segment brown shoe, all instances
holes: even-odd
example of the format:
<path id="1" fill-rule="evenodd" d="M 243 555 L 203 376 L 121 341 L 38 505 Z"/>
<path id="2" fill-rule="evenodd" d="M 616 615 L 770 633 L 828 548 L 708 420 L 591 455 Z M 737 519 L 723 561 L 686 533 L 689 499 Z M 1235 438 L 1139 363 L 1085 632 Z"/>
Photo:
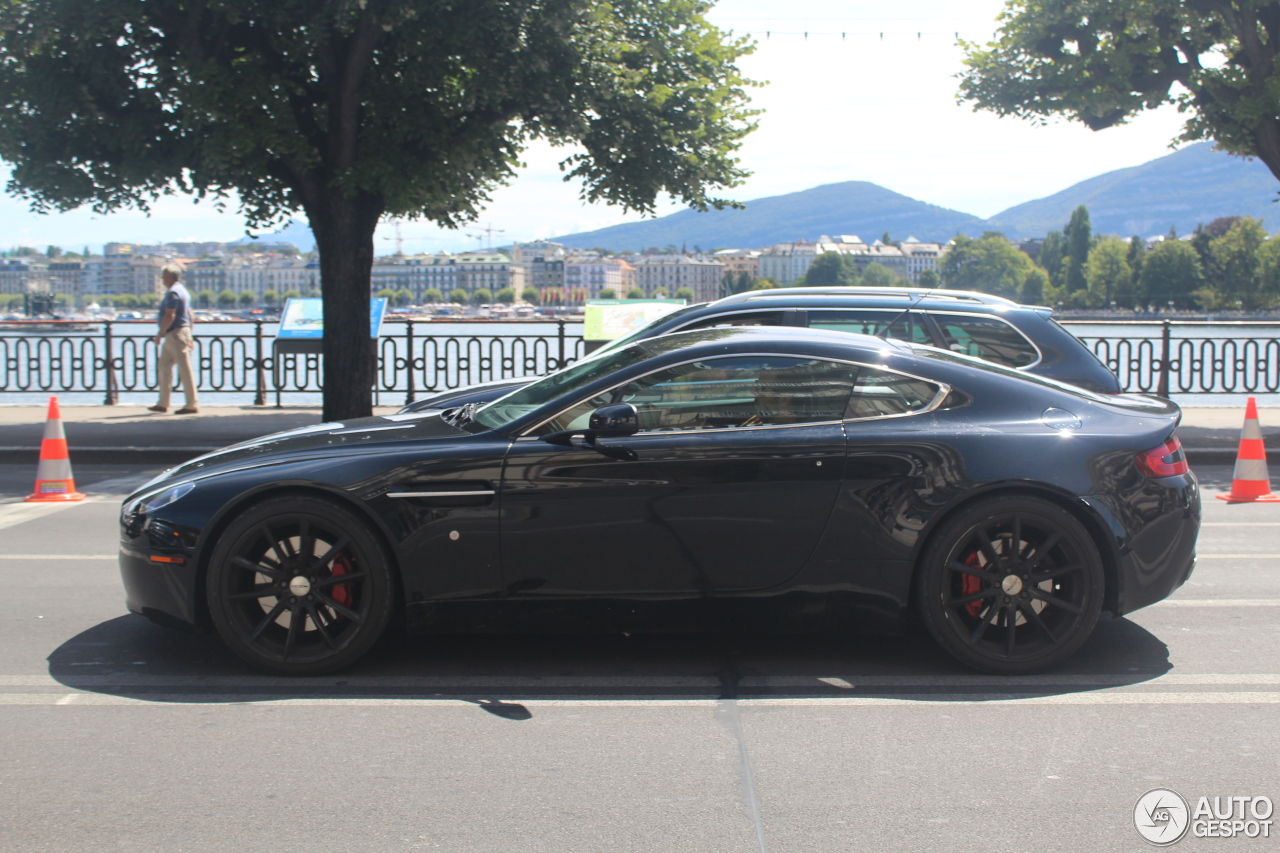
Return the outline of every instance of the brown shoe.
<path id="1" fill-rule="evenodd" d="M 152 412 L 163 413 L 167 412 L 167 407 L 156 405 L 148 408 L 147 410 Z"/>
<path id="2" fill-rule="evenodd" d="M 197 414 L 199 410 L 197 408 L 189 407 L 185 407 L 175 412 L 175 414 L 179 415 L 192 414 Z"/>

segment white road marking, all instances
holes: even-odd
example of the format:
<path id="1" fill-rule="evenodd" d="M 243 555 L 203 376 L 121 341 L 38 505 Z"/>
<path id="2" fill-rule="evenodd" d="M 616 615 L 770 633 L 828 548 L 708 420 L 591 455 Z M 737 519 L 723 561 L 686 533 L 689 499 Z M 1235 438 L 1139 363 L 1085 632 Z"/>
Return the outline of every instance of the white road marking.
<path id="1" fill-rule="evenodd" d="M 739 697 L 736 701 L 747 707 L 794 706 L 938 706 L 955 707 L 962 702 L 970 706 L 1009 705 L 1037 706 L 1042 705 L 1175 705 L 1280 704 L 1280 692 L 1109 692 L 1105 693 L 1074 693 L 1044 696 L 1012 697 L 1005 694 L 978 695 L 970 694 L 932 694 L 927 698 L 841 696 L 837 697 L 767 698 Z M 416 707 L 459 708 L 474 707 L 471 702 L 450 698 L 363 698 L 359 697 L 303 698 L 266 698 L 259 695 L 222 695 L 212 702 L 203 694 L 174 694 L 140 698 L 103 694 L 75 693 L 75 706 L 140 706 L 157 707 L 231 705 L 308 707 Z M 662 707 L 718 707 L 721 700 L 712 698 L 678 699 L 645 698 L 569 699 L 528 699 L 516 697 L 510 700 L 534 709 L 556 707 Z M 0 706 L 43 706 L 65 704 L 66 694 L 0 694 Z M 490 701 L 503 701 L 494 696 Z"/>
<path id="2" fill-rule="evenodd" d="M 1202 522 L 1200 527 L 1254 527 L 1258 526 L 1271 527 L 1280 527 L 1280 522 L 1260 522 Z"/>
<path id="3" fill-rule="evenodd" d="M 1197 560 L 1228 559 L 1280 559 L 1280 554 L 1272 553 L 1248 553 L 1226 554 L 1210 553 L 1208 554 L 1197 554 Z"/>
<path id="4" fill-rule="evenodd" d="M 93 498 L 88 498 L 84 501 L 74 502 L 42 503 L 37 502 L 29 503 L 19 503 L 0 505 L 0 529 L 8 528 L 32 520 L 53 514 L 63 510 L 90 502 Z"/>
<path id="5" fill-rule="evenodd" d="M 1280 599 L 1167 599 L 1151 606 L 1172 607 L 1280 607 Z"/>
<path id="6" fill-rule="evenodd" d="M 26 561 L 41 560 L 117 560 L 118 554 L 76 555 L 50 555 L 28 554 L 21 555 L 9 554 L 0 554 L 0 560 Z"/>

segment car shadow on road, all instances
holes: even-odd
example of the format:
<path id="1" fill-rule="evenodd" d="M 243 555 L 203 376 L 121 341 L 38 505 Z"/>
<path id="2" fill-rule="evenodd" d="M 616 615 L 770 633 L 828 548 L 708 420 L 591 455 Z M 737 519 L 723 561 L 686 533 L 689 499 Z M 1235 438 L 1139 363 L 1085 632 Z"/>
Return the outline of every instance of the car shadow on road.
<path id="1" fill-rule="evenodd" d="M 867 697 L 944 701 L 976 701 L 1085 692 L 1139 684 L 1171 670 L 1166 644 L 1133 621 L 1103 617 L 1088 642 L 1063 668 L 1035 676 L 1001 677 L 979 674 L 951 660 L 919 629 L 897 637 L 816 634 L 571 634 L 449 635 L 387 639 L 349 670 L 326 677 L 286 678 L 263 675 L 237 659 L 215 637 L 191 635 L 152 625 L 137 617 L 127 616 L 104 622 L 66 641 L 48 657 L 50 677 L 70 689 L 145 701 L 175 703 L 228 703 L 270 700 L 339 699 L 455 700 L 469 702 L 507 719 L 527 719 L 529 712 L 519 702 L 536 699 L 685 699 Z"/>

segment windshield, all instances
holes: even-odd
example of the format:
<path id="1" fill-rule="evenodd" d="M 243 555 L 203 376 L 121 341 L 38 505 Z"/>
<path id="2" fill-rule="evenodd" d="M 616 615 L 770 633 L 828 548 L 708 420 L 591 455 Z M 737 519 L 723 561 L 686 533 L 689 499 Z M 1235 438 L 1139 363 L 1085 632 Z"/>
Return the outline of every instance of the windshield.
<path id="1" fill-rule="evenodd" d="M 644 360 L 651 355 L 644 347 L 631 347 L 602 355 L 603 351 L 598 351 L 586 359 L 489 403 L 474 413 L 473 421 L 491 429 L 498 429 L 579 387 L 587 385 L 613 372 Z"/>
<path id="2" fill-rule="evenodd" d="M 663 315 L 652 321 L 631 334 L 608 343 L 592 354 L 597 355 L 603 352 L 610 352 L 624 348 L 634 342 L 653 336 L 654 330 L 659 326 L 672 320 L 686 315 L 697 309 L 705 307 L 708 303 L 700 303 L 684 307 Z"/>

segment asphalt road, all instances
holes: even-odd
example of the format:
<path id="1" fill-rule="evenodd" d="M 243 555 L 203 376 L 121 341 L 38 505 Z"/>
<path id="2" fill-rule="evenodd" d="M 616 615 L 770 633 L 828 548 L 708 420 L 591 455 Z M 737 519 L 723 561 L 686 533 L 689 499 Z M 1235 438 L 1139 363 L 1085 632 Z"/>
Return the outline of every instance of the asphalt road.
<path id="1" fill-rule="evenodd" d="M 450 637 L 387 643 L 351 672 L 325 679 L 285 680 L 257 676 L 212 640 L 164 630 L 125 614 L 114 554 L 119 497 L 150 475 L 138 468 L 77 466 L 78 482 L 93 500 L 55 510 L 16 503 L 30 488 L 30 467 L 0 465 L 0 575 L 7 616 L 0 626 L 0 851 L 582 851 L 804 853 L 827 851 L 1136 851 L 1150 849 L 1133 828 L 1133 804 L 1148 788 L 1169 787 L 1188 798 L 1265 795 L 1280 802 L 1280 504 L 1231 506 L 1209 498 L 1197 572 L 1173 601 L 1102 623 L 1085 649 L 1060 672 L 1018 680 L 977 676 L 946 659 L 927 638 L 550 636 Z M 1186 837 L 1176 850 L 1280 850 L 1274 839 Z M 1208 496 L 1227 484 L 1229 468 L 1199 470 Z"/>

